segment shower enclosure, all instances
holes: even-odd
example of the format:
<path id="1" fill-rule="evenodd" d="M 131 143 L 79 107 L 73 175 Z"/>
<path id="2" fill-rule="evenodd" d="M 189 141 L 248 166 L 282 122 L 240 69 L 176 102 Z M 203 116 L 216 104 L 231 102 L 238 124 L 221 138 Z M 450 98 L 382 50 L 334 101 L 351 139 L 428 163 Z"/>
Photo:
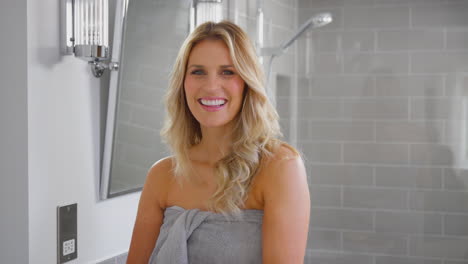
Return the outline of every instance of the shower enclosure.
<path id="1" fill-rule="evenodd" d="M 298 26 L 316 12 L 329 12 L 333 14 L 333 23 L 311 31 L 301 39 L 292 53 L 295 57 L 295 72 L 289 72 L 279 66 L 276 72 L 276 93 L 279 112 L 288 131 L 287 136 L 304 154 L 307 166 L 312 206 L 306 263 L 396 264 L 419 263 L 450 264 L 468 263 L 468 150 L 467 140 L 468 36 L 468 1 L 425 1 L 406 0 L 396 1 L 337 1 L 297 0 L 296 13 Z M 272 1 L 278 6 L 292 4 L 282 1 Z"/>
<path id="2" fill-rule="evenodd" d="M 303 154 L 308 174 L 311 199 L 311 219 L 305 263 L 336 264 L 468 264 L 468 144 L 467 140 L 468 38 L 468 1 L 455 0 L 265 0 L 261 1 L 225 0 L 223 4 L 224 17 L 235 22 L 245 29 L 259 47 L 274 47 L 282 45 L 315 14 L 330 13 L 333 19 L 331 23 L 318 28 L 310 28 L 291 43 L 287 51 L 276 57 L 272 64 L 268 88 L 276 103 L 285 140 L 298 148 Z M 167 154 L 158 134 L 164 114 L 160 98 L 167 87 L 167 76 L 178 48 L 187 33 L 189 1 L 129 0 L 126 37 L 122 39 L 124 45 L 118 88 L 116 119 L 121 121 L 115 127 L 116 138 L 112 156 L 114 196 L 138 189 L 142 186 L 147 169 L 158 159 Z M 262 59 L 267 72 L 269 55 Z M 262 37 L 258 38 L 258 30 L 263 30 Z M 262 17 L 264 23 L 257 23 L 258 17 Z M 259 16 L 259 4 L 264 15 Z"/>

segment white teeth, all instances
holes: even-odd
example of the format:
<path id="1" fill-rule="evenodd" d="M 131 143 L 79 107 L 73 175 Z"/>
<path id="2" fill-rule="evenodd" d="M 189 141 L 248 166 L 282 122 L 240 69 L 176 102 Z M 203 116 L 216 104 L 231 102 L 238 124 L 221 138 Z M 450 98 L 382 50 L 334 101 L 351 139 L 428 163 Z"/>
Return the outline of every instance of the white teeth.
<path id="1" fill-rule="evenodd" d="M 226 100 L 221 99 L 211 100 L 202 99 L 200 100 L 203 105 L 212 106 L 218 106 L 222 105 L 226 103 Z"/>

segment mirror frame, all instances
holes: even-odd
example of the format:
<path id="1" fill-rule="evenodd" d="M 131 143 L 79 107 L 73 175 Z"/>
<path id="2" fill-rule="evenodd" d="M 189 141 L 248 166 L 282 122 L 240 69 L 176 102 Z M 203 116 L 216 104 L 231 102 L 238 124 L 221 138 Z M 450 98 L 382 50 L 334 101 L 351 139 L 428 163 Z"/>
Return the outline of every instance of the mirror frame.
<path id="1" fill-rule="evenodd" d="M 101 171 L 99 187 L 99 199 L 104 200 L 126 194 L 142 190 L 142 187 L 131 188 L 113 193 L 111 191 L 112 156 L 113 156 L 116 123 L 117 103 L 119 99 L 121 78 L 122 61 L 125 43 L 124 42 L 126 33 L 128 8 L 130 0 L 115 0 L 115 14 L 114 31 L 111 53 L 111 61 L 119 64 L 118 71 L 110 71 L 110 75 L 108 101 L 104 143 L 101 166 Z M 194 29 L 194 0 L 188 0 L 189 16 L 188 34 Z"/>
<path id="2" fill-rule="evenodd" d="M 142 188 L 131 189 L 112 194 L 110 193 L 111 163 L 114 146 L 115 125 L 116 125 L 115 119 L 117 107 L 118 93 L 118 88 L 120 77 L 120 66 L 119 70 L 110 72 L 109 90 L 108 99 L 108 105 L 106 123 L 104 144 L 102 160 L 100 183 L 100 199 L 103 200 L 127 193 L 133 192 L 141 189 Z M 118 62 L 120 65 L 123 51 L 123 41 L 125 34 L 128 6 L 129 0 L 116 0 L 114 27 L 114 31 L 111 54 L 111 62 Z"/>

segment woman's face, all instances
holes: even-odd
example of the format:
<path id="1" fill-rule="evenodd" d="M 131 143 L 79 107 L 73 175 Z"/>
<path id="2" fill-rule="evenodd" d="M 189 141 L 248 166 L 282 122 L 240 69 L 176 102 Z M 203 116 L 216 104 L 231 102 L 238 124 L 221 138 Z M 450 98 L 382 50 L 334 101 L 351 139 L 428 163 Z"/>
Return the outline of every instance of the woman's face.
<path id="1" fill-rule="evenodd" d="M 223 41 L 207 39 L 200 42 L 193 47 L 189 56 L 185 78 L 184 87 L 188 105 L 191 112 L 201 125 L 205 127 L 218 127 L 228 125 L 235 117 L 241 108 L 245 83 L 234 67 L 228 48 Z"/>

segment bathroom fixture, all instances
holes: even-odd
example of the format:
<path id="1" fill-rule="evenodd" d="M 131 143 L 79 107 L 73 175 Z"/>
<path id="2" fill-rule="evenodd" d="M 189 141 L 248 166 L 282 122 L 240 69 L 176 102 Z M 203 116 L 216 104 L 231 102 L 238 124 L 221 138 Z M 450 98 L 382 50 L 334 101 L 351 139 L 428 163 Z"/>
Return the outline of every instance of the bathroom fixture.
<path id="1" fill-rule="evenodd" d="M 118 64 L 114 62 L 105 62 L 109 57 L 109 43 L 108 38 L 109 24 L 108 8 L 109 10 L 108 0 L 61 0 L 61 51 L 63 55 L 69 55 L 73 54 L 77 57 L 87 61 L 91 65 L 91 69 L 95 77 L 101 77 L 105 69 L 118 70 Z"/>
<path id="2" fill-rule="evenodd" d="M 316 28 L 324 26 L 332 22 L 332 17 L 331 13 L 320 13 L 313 16 L 300 26 L 298 30 L 289 38 L 283 42 L 280 46 L 274 47 L 267 47 L 257 46 L 257 50 L 260 54 L 260 58 L 263 56 L 270 56 L 268 64 L 266 67 L 267 72 L 266 75 L 266 80 L 268 84 L 269 82 L 274 57 L 280 56 L 286 52 L 289 46 L 293 44 L 295 40 L 309 28 Z M 262 37 L 258 32 L 258 41 L 258 45 L 263 45 L 263 34 L 262 25 L 257 27 L 257 31 L 262 33 Z M 267 89 L 267 93 L 271 101 L 275 104 L 275 100 L 274 98 L 272 89 Z M 257 19 L 263 20 L 263 12 L 261 9 L 260 4 L 257 13 Z"/>
<path id="3" fill-rule="evenodd" d="M 192 0 L 192 6 L 190 14 L 191 18 L 190 19 L 190 33 L 196 27 L 201 24 L 208 21 L 218 22 L 223 19 L 222 0 Z"/>
<path id="4" fill-rule="evenodd" d="M 108 103 L 108 108 L 107 112 L 104 145 L 101 167 L 101 179 L 99 187 L 99 196 L 102 200 L 119 195 L 134 191 L 141 190 L 140 186 L 132 186 L 123 190 L 120 185 L 119 191 L 112 190 L 111 177 L 113 156 L 113 152 L 117 144 L 115 138 L 118 117 L 121 85 L 120 81 L 123 79 L 121 70 L 110 72 Z M 132 48 L 129 44 L 125 45 L 124 40 L 126 36 L 129 0 L 115 0 L 115 20 L 113 34 L 111 61 L 119 61 L 119 70 L 121 68 L 125 71 L 125 63 L 124 54 L 131 52 Z M 128 67 L 128 71 L 137 71 L 139 68 L 132 67 Z M 123 50 L 126 45 L 129 51 L 125 52 Z M 140 13 L 136 13 L 135 15 L 140 15 Z M 135 58 L 135 56 L 130 56 L 131 58 Z M 134 46 L 134 50 L 138 50 Z"/>
<path id="5" fill-rule="evenodd" d="M 310 18 L 303 24 L 301 26 L 292 36 L 285 41 L 278 47 L 269 47 L 261 49 L 261 56 L 279 56 L 286 52 L 288 47 L 304 32 L 312 25 L 312 28 L 316 28 L 324 26 L 332 22 L 332 15 L 329 13 L 320 13 Z"/>
<path id="6" fill-rule="evenodd" d="M 114 18 L 114 25 L 110 24 L 112 38 L 110 42 L 110 61 L 115 61 L 119 63 L 119 71 L 109 71 L 109 83 L 106 120 L 102 157 L 100 181 L 95 190 L 96 198 L 103 200 L 141 191 L 145 181 L 148 169 L 152 164 L 151 160 L 158 160 L 168 155 L 167 149 L 164 144 L 154 132 L 162 128 L 165 112 L 161 109 L 161 99 L 166 89 L 169 78 L 167 71 L 168 54 L 173 62 L 176 55 L 173 51 L 178 49 L 182 43 L 180 37 L 189 35 L 190 13 L 192 6 L 192 0 L 171 0 L 159 1 L 160 4 L 148 5 L 148 1 L 116 0 L 109 3 L 112 11 L 109 15 Z M 151 28 L 151 34 L 158 37 L 145 38 L 148 33 L 145 28 Z M 147 114 L 151 114 L 151 120 L 142 121 Z M 145 45 L 134 39 L 145 39 Z M 140 82 L 135 76 L 141 76 L 144 81 Z M 158 52 L 154 52 L 153 47 L 158 47 Z M 125 118 L 127 114 L 132 115 L 130 119 Z"/>
<path id="7" fill-rule="evenodd" d="M 257 54 L 261 54 L 261 50 L 263 46 L 264 40 L 264 34 L 263 27 L 264 21 L 263 8 L 263 4 L 262 0 L 257 0 L 257 7 L 256 18 L 257 16 L 256 23 L 256 32 L 257 36 L 255 42 L 255 46 L 257 53 Z M 263 59 L 260 55 L 260 62 L 263 63 Z"/>

